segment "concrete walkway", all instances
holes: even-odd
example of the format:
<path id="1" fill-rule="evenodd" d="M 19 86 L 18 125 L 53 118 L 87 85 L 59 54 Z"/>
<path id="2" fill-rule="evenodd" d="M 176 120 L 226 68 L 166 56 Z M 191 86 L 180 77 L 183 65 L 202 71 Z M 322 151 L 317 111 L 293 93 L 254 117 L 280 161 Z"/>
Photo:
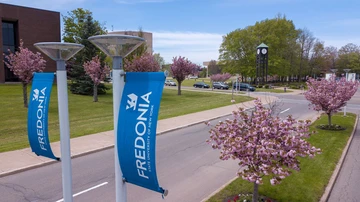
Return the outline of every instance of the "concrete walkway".
<path id="1" fill-rule="evenodd" d="M 252 101 L 247 101 L 249 102 L 240 103 L 218 108 L 180 116 L 167 119 L 159 120 L 157 126 L 157 134 L 159 135 L 177 129 L 186 127 L 221 117 L 231 114 L 238 107 L 251 108 L 254 106 Z M 0 177 L 12 174 L 48 164 L 54 163 L 57 161 L 35 155 L 29 147 L 24 149 L 1 153 L 0 154 Z M 114 137 L 113 130 L 75 138 L 71 138 L 71 154 L 73 158 L 112 147 L 114 144 Z M 260 98 L 264 104 L 271 102 L 277 99 L 276 97 L 267 95 L 259 95 L 253 94 L 250 96 Z M 61 157 L 60 152 L 60 142 L 53 142 L 51 146 L 55 156 Z M 295 92 L 285 94 L 298 94 L 302 92 L 298 91 L 293 91 Z"/>

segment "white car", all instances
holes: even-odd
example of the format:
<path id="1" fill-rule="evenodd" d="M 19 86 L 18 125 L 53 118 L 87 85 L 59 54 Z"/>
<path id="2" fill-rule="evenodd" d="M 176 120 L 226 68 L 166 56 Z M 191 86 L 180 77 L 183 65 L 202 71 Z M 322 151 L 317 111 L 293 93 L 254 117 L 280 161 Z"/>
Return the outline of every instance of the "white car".
<path id="1" fill-rule="evenodd" d="M 176 86 L 176 83 L 174 81 L 170 80 L 166 80 L 165 83 L 166 86 Z"/>

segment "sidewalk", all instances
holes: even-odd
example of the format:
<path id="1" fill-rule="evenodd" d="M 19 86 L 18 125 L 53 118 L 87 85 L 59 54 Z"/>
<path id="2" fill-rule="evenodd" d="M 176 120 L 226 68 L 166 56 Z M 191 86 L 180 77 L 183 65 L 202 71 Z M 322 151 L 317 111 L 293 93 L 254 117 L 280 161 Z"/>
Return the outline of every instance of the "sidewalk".
<path id="1" fill-rule="evenodd" d="M 209 110 L 194 113 L 167 119 L 159 120 L 157 126 L 157 135 L 178 129 L 186 127 L 231 114 L 237 107 L 252 108 L 254 103 L 250 101 L 242 103 L 239 103 L 227 106 Z M 8 175 L 49 164 L 57 162 L 55 161 L 44 157 L 36 156 L 29 147 L 24 149 L 1 153 L 0 154 L 0 177 Z M 114 145 L 114 137 L 113 130 L 75 138 L 71 139 L 71 156 L 76 157 L 113 147 Z M 252 97 L 259 97 L 263 103 L 272 102 L 277 99 L 276 97 L 263 95 L 254 95 L 253 93 Z M 55 156 L 60 157 L 60 142 L 55 142 L 50 144 Z M 299 92 L 294 92 L 286 94 L 299 94 Z"/>

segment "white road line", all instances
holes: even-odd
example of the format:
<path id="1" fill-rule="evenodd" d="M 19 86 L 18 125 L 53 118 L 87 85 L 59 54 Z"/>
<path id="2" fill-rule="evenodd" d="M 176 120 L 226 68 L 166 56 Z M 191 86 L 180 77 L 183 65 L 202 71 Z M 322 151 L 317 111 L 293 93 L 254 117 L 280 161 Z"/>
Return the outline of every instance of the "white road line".
<path id="1" fill-rule="evenodd" d="M 98 188 L 107 184 L 108 184 L 108 182 L 104 182 L 104 183 L 94 186 L 90 188 L 77 193 L 72 196 L 75 197 L 82 194 L 92 190 Z M 55 202 L 63 202 L 64 200 L 65 199 L 61 199 L 57 201 Z"/>
<path id="2" fill-rule="evenodd" d="M 289 108 L 287 109 L 286 109 L 280 112 L 280 114 L 285 112 L 291 109 Z"/>

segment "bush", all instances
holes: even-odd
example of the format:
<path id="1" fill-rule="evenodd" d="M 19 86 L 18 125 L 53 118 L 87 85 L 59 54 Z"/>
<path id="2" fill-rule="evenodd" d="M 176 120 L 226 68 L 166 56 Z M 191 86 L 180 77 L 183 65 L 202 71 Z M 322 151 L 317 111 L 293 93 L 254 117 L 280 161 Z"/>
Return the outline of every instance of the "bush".
<path id="1" fill-rule="evenodd" d="M 264 86 L 262 85 L 257 85 L 256 88 L 262 88 Z"/>
<path id="2" fill-rule="evenodd" d="M 265 84 L 264 87 L 265 89 L 269 89 L 269 84 Z"/>
<path id="3" fill-rule="evenodd" d="M 294 89 L 300 89 L 300 86 L 298 85 L 289 85 L 289 88 Z"/>

